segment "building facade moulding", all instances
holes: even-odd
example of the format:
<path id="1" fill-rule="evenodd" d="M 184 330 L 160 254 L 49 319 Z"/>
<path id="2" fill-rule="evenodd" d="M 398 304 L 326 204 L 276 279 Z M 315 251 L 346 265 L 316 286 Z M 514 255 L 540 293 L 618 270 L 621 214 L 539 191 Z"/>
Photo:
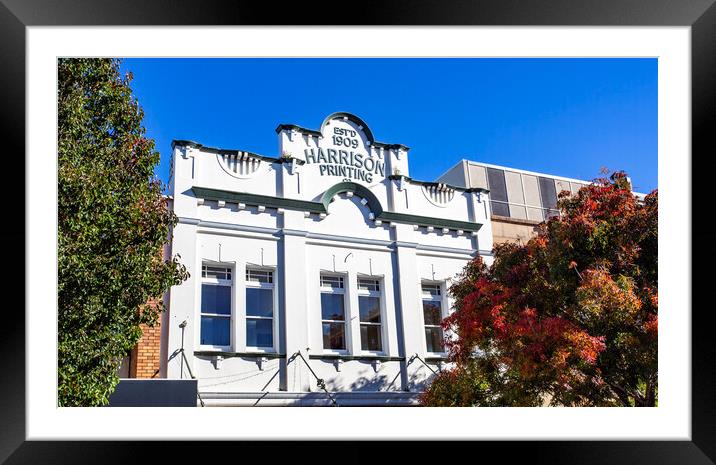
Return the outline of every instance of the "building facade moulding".
<path id="1" fill-rule="evenodd" d="M 378 199 L 367 187 L 351 182 L 341 182 L 326 190 L 319 202 L 269 196 L 247 193 L 235 192 L 199 187 L 195 187 L 191 189 L 196 198 L 206 200 L 242 203 L 249 205 L 258 205 L 273 208 L 278 208 L 322 214 L 328 214 L 328 206 L 335 195 L 346 192 L 352 192 L 367 200 L 367 205 L 377 220 L 445 229 L 477 232 L 483 224 L 479 223 L 410 214 L 384 211 Z"/>

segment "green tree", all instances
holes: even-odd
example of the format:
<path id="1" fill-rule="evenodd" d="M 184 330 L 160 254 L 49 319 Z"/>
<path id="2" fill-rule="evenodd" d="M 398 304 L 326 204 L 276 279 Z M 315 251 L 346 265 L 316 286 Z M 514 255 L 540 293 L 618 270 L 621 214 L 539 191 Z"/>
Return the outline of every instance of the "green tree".
<path id="1" fill-rule="evenodd" d="M 633 194 L 625 174 L 619 172 L 583 188 L 574 197 L 562 192 L 558 204 L 562 215 L 540 224 L 536 236 L 523 245 L 510 243 L 496 246 L 494 263 L 488 267 L 479 257 L 467 265 L 450 290 L 455 300 L 455 312 L 443 321 L 446 332 L 454 331 L 455 338 L 446 340 L 453 368 L 437 376 L 423 397 L 423 404 L 441 406 L 530 406 L 544 404 L 578 406 L 655 406 L 657 402 L 657 335 L 658 331 L 657 228 L 658 201 L 656 190 L 641 201 Z"/>
<path id="2" fill-rule="evenodd" d="M 143 112 L 130 89 L 131 75 L 121 76 L 118 59 L 59 59 L 58 67 L 58 394 L 60 406 L 105 406 L 118 381 L 117 372 L 120 362 L 136 344 L 141 336 L 140 324 L 154 325 L 163 307 L 161 296 L 170 286 L 179 284 L 189 276 L 176 257 L 166 262 L 162 256 L 162 250 L 177 219 L 167 207 L 162 184 L 153 174 L 160 157 L 142 124 Z"/>

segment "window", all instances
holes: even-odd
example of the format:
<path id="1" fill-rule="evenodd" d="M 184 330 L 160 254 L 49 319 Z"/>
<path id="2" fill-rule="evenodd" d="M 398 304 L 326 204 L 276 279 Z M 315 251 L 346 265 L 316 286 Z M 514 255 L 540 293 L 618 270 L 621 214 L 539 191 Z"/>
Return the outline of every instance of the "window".
<path id="1" fill-rule="evenodd" d="M 345 296 L 344 277 L 333 275 L 321 275 L 320 277 L 323 344 L 323 349 L 346 350 L 345 326 L 346 328 L 345 307 Z"/>
<path id="2" fill-rule="evenodd" d="M 380 280 L 371 278 L 368 279 L 358 278 L 358 293 L 361 347 L 365 351 L 382 351 L 382 346 L 381 303 Z"/>
<path id="3" fill-rule="evenodd" d="M 505 178 L 505 172 L 502 170 L 491 168 L 487 168 L 487 178 L 490 191 L 490 196 L 492 211 L 493 214 L 501 216 L 510 217 L 510 212 L 508 201 L 507 188 Z"/>
<path id="4" fill-rule="evenodd" d="M 423 313 L 425 329 L 426 347 L 428 352 L 444 352 L 442 328 L 439 326 L 442 319 L 442 297 L 441 286 L 438 284 L 428 284 L 424 283 L 422 286 L 422 295 Z"/>
<path id="5" fill-rule="evenodd" d="M 246 269 L 246 346 L 253 348 L 273 348 L 273 328 L 274 294 L 273 271 L 252 269 Z"/>
<path id="6" fill-rule="evenodd" d="M 558 196 L 561 191 L 567 191 L 573 194 L 586 184 L 561 178 L 542 176 L 504 169 L 482 166 L 470 162 L 469 169 L 469 175 L 471 182 L 471 187 L 485 187 L 490 189 L 490 202 L 493 215 L 532 221 L 542 221 L 551 217 L 559 216 L 560 212 L 557 206 Z"/>
<path id="7" fill-rule="evenodd" d="M 200 344 L 205 345 L 228 347 L 231 343 L 231 332 L 230 328 L 231 322 L 232 296 L 232 271 L 229 267 L 202 265 L 201 302 Z"/>

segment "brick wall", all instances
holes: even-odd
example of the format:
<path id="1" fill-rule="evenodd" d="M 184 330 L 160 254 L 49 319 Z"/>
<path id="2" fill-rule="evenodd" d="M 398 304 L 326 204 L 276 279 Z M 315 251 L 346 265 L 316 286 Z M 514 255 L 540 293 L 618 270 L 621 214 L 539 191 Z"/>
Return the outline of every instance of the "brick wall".
<path id="1" fill-rule="evenodd" d="M 161 351 L 160 353 L 161 327 L 162 315 L 160 313 L 154 326 L 150 327 L 146 325 L 141 326 L 142 332 L 142 336 L 137 345 L 132 351 L 130 355 L 130 361 L 129 378 L 159 378 Z M 170 252 L 171 234 L 162 248 L 161 253 L 163 260 L 169 260 L 170 256 Z M 172 206 L 171 198 L 165 198 L 167 204 L 167 208 L 171 210 Z M 160 299 L 150 299 L 149 305 L 156 305 Z"/>
<path id="2" fill-rule="evenodd" d="M 159 376 L 160 358 L 160 320 L 152 327 L 142 325 L 143 335 L 131 354 L 131 363 L 129 376 L 132 378 L 154 378 Z"/>

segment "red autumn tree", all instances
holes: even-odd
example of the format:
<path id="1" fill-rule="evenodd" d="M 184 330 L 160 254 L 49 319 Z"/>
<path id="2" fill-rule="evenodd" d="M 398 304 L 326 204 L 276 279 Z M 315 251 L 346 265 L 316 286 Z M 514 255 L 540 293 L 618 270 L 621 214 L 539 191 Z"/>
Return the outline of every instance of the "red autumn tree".
<path id="1" fill-rule="evenodd" d="M 422 404 L 436 406 L 530 406 L 543 404 L 574 406 L 655 406 L 657 401 L 657 190 L 640 200 L 632 192 L 625 174 L 617 171 L 608 179 L 599 179 L 572 196 L 561 192 L 558 204 L 561 215 L 539 224 L 536 236 L 523 245 L 509 243 L 495 246 L 493 265 L 488 266 L 478 257 L 468 264 L 450 289 L 455 301 L 455 310 L 443 323 L 452 368 L 439 374 L 422 397 Z"/>

